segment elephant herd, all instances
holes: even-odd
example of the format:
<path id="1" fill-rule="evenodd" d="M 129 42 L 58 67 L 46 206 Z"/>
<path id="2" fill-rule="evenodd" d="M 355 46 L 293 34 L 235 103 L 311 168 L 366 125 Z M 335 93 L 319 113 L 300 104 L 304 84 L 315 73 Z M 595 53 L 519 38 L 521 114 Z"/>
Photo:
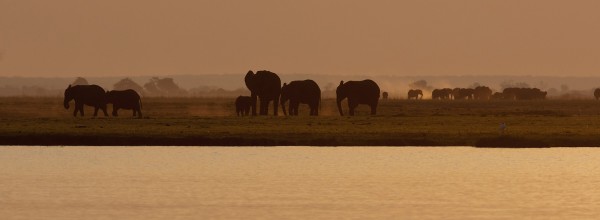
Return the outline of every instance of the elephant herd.
<path id="1" fill-rule="evenodd" d="M 239 96 L 235 102 L 237 115 L 242 116 L 251 114 L 257 116 L 256 107 L 259 101 L 259 115 L 268 115 L 269 103 L 273 101 L 273 107 L 274 115 L 278 115 L 278 105 L 281 105 L 284 115 L 289 115 L 294 116 L 298 115 L 299 104 L 308 104 L 310 111 L 309 115 L 313 116 L 317 116 L 320 108 L 321 100 L 321 91 L 317 83 L 310 79 L 293 81 L 281 85 L 281 81 L 278 75 L 270 71 L 263 70 L 255 72 L 249 70 L 244 79 L 246 86 L 251 91 L 251 96 Z M 340 115 L 344 115 L 341 103 L 344 99 L 348 98 L 349 115 L 354 115 L 355 109 L 359 104 L 369 105 L 371 109 L 371 114 L 375 116 L 380 95 L 380 91 L 379 86 L 373 81 L 368 79 L 361 81 L 341 81 L 336 90 L 336 99 L 337 105 Z M 289 100 L 289 106 L 286 111 L 285 105 Z"/>
<path id="2" fill-rule="evenodd" d="M 107 111 L 107 104 L 112 104 L 113 108 L 112 115 L 116 117 L 119 109 L 129 109 L 133 110 L 133 116 L 142 117 L 141 108 L 142 108 L 141 99 L 139 95 L 136 91 L 131 89 L 119 91 L 114 90 L 106 92 L 104 89 L 97 85 L 78 85 L 72 86 L 70 84 L 64 93 L 64 102 L 63 102 L 65 109 L 69 109 L 69 102 L 74 99 L 75 105 L 73 116 L 77 116 L 77 113 L 80 113 L 80 116 L 84 116 L 83 106 L 86 105 L 94 107 L 94 116 L 97 116 L 98 110 L 103 110 L 104 116 L 108 116 Z"/>
<path id="3" fill-rule="evenodd" d="M 471 88 L 458 88 L 452 89 L 448 88 L 440 89 L 434 89 L 432 92 L 432 99 L 441 99 L 439 100 L 450 99 L 459 100 L 463 99 L 486 100 L 495 99 L 518 100 L 537 100 L 546 98 L 547 92 L 541 90 L 537 88 L 506 88 L 501 92 L 497 92 L 493 93 L 489 87 L 485 86 L 479 86 L 473 89 Z M 600 89 L 597 94 L 600 98 Z"/>

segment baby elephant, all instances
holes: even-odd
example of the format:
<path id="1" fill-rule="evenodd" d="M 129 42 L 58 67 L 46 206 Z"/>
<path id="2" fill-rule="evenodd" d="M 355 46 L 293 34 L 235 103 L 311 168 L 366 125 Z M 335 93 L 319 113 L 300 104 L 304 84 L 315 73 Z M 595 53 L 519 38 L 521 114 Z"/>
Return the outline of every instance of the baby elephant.
<path id="1" fill-rule="evenodd" d="M 112 116 L 118 116 L 117 110 L 121 109 L 132 109 L 135 117 L 137 113 L 138 119 L 142 117 L 141 109 L 142 105 L 141 103 L 141 99 L 138 93 L 135 90 L 129 89 L 128 90 L 116 91 L 118 90 L 113 90 L 106 93 L 107 101 L 108 103 L 112 103 L 113 107 Z"/>
<path id="2" fill-rule="evenodd" d="M 252 105 L 252 98 L 248 96 L 238 96 L 235 102 L 236 108 L 236 112 L 238 116 L 246 116 L 249 114 L 251 105 Z"/>

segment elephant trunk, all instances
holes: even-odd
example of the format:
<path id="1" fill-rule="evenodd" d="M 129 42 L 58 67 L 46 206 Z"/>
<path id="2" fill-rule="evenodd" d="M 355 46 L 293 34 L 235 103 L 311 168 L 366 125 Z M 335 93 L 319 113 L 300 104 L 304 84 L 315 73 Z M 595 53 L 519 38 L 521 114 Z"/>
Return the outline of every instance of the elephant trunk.
<path id="1" fill-rule="evenodd" d="M 281 105 L 284 116 L 287 116 L 287 112 L 285 106 L 285 100 L 284 102 L 282 98 L 281 103 Z"/>
<path id="2" fill-rule="evenodd" d="M 342 98 L 337 98 L 337 105 L 339 112 L 341 116 L 344 116 L 341 104 Z"/>
<path id="3" fill-rule="evenodd" d="M 64 105 L 65 109 L 69 109 L 70 105 L 69 107 L 69 101 L 71 100 L 65 99 L 64 101 Z"/>

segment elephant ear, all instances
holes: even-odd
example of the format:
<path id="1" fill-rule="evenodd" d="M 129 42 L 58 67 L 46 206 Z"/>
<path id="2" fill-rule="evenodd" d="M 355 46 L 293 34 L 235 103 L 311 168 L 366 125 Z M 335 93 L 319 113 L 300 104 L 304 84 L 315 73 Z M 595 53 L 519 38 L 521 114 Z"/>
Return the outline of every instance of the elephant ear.
<path id="1" fill-rule="evenodd" d="M 246 75 L 244 79 L 245 81 L 245 83 L 248 89 L 253 90 L 255 86 L 254 78 L 255 74 L 250 70 L 249 70 Z"/>

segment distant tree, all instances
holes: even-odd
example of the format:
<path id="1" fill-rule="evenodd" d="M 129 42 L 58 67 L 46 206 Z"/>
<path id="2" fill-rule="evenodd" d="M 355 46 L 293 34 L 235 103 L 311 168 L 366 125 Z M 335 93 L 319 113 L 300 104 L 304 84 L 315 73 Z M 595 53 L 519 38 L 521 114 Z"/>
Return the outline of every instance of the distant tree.
<path id="1" fill-rule="evenodd" d="M 135 90 L 138 94 L 142 95 L 145 94 L 144 89 L 144 88 L 129 78 L 125 78 L 121 80 L 113 85 L 113 89 L 116 90 L 124 90 L 131 89 Z"/>
<path id="2" fill-rule="evenodd" d="M 79 85 L 89 85 L 88 81 L 85 78 L 81 77 L 77 77 L 73 83 L 71 83 L 72 86 Z"/>
<path id="3" fill-rule="evenodd" d="M 427 81 L 425 80 L 419 80 L 409 84 L 409 88 L 412 89 L 418 89 L 430 91 L 433 90 L 433 87 L 428 85 Z"/>
<path id="4" fill-rule="evenodd" d="M 482 86 L 479 82 L 475 82 L 468 87 L 469 88 L 474 88 L 472 89 Z"/>
<path id="5" fill-rule="evenodd" d="M 149 94 L 155 96 L 165 96 L 169 97 L 174 96 L 185 96 L 189 93 L 187 91 L 181 88 L 175 83 L 173 78 L 164 78 L 152 77 L 148 83 L 144 84 L 144 87 Z"/>

